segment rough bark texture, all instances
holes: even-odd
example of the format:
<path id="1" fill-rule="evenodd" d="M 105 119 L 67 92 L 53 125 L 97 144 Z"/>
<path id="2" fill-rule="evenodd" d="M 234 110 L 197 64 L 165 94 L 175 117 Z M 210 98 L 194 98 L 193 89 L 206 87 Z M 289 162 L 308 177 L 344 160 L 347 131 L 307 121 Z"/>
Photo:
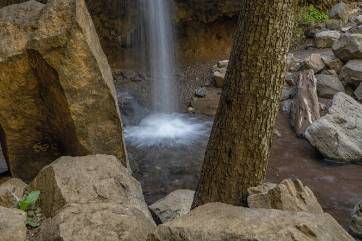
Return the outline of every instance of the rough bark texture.
<path id="1" fill-rule="evenodd" d="M 291 123 L 296 132 L 298 136 L 302 136 L 307 128 L 316 120 L 320 118 L 320 110 L 318 97 L 317 92 L 317 81 L 314 75 L 313 70 L 308 70 L 302 73 L 301 72 L 299 79 L 297 95 L 294 100 L 291 113 Z"/>
<path id="2" fill-rule="evenodd" d="M 194 200 L 193 208 L 209 202 L 222 202 L 236 205 L 245 204 L 248 188 L 259 185 L 264 180 L 275 121 L 285 74 L 286 58 L 292 34 L 295 11 L 298 0 L 271 0 L 266 2 L 262 0 L 249 1 L 243 0 L 238 29 L 234 38 L 234 44 L 226 77 L 225 84 L 217 114 L 206 153 L 201 177 Z"/>

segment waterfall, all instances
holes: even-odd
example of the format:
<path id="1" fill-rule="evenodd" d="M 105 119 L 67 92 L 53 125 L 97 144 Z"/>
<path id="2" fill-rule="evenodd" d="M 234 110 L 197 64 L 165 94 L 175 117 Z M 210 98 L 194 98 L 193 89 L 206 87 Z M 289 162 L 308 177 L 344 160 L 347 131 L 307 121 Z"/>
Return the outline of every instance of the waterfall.
<path id="1" fill-rule="evenodd" d="M 145 33 L 146 63 L 152 79 L 152 108 L 154 112 L 163 113 L 168 113 L 175 112 L 177 108 L 177 102 L 178 96 L 174 93 L 177 88 L 175 78 L 175 53 L 174 34 L 171 14 L 173 10 L 171 5 L 171 1 L 165 0 L 139 0 L 141 3 L 141 12 Z"/>

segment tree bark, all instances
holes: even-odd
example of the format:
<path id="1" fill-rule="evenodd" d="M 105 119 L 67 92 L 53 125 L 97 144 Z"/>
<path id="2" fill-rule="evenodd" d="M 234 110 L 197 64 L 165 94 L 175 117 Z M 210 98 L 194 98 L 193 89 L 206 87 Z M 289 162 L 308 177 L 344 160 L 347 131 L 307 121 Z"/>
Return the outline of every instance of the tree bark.
<path id="1" fill-rule="evenodd" d="M 298 0 L 241 0 L 242 8 L 238 28 L 234 37 L 234 42 L 224 88 L 207 149 L 200 181 L 195 196 L 193 208 L 209 202 L 221 202 L 236 205 L 245 205 L 248 188 L 259 185 L 265 177 L 274 127 L 285 75 L 286 63 L 286 56 L 288 52 L 295 20 L 295 12 L 298 4 Z"/>

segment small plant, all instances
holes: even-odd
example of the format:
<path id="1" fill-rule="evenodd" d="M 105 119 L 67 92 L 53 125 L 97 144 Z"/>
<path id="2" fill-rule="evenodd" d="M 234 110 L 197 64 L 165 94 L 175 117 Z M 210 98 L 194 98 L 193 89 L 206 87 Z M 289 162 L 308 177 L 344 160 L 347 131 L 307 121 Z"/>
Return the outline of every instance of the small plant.
<path id="1" fill-rule="evenodd" d="M 309 5 L 311 6 L 307 7 L 303 14 L 302 19 L 303 23 L 306 24 L 311 24 L 323 22 L 329 19 L 329 18 L 328 14 L 321 10 L 317 9 L 314 5 Z"/>
<path id="2" fill-rule="evenodd" d="M 39 199 L 40 195 L 40 191 L 33 191 L 31 192 L 18 201 L 18 208 L 23 211 L 28 213 L 29 208 L 34 205 L 36 204 L 36 203 Z M 26 224 L 29 226 L 33 228 L 36 228 L 40 226 L 41 225 L 33 220 L 35 219 L 27 214 L 27 219 Z"/>

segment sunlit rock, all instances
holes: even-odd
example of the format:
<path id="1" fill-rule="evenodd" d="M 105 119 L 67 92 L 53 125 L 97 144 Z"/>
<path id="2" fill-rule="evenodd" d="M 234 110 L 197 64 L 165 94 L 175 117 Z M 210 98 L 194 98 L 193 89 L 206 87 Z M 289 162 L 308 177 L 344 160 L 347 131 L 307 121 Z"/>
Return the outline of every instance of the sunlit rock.
<path id="1" fill-rule="evenodd" d="M 23 196 L 25 189 L 27 186 L 22 180 L 14 178 L 12 178 L 1 184 L 0 185 L 0 206 L 11 208 L 16 208 L 18 202 Z"/>
<path id="2" fill-rule="evenodd" d="M 3 241 L 26 241 L 26 235 L 27 231 L 25 223 L 26 223 L 26 214 L 22 211 L 15 209 L 6 208 L 1 206 L 0 207 L 0 240 Z"/>

